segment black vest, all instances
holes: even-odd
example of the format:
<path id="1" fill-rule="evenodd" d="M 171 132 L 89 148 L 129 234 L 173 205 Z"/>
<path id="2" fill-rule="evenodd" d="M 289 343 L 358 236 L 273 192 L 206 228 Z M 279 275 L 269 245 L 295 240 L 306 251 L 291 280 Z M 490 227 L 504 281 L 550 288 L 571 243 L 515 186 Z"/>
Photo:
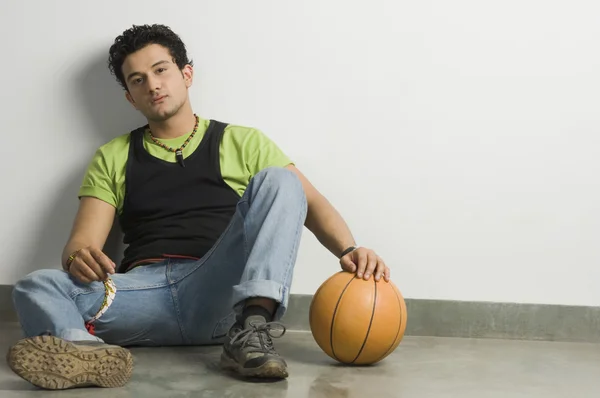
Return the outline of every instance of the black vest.
<path id="1" fill-rule="evenodd" d="M 126 167 L 125 194 L 123 207 L 119 220 L 124 236 L 123 241 L 127 246 L 122 263 L 118 268 L 119 272 L 125 272 L 132 263 L 142 260 L 162 257 L 171 255 L 201 258 L 214 244 L 226 228 L 234 213 L 240 197 L 238 193 L 223 181 L 220 169 L 220 145 L 226 124 L 211 120 L 204 137 L 196 150 L 185 159 L 185 167 L 153 157 L 144 149 L 144 135 L 147 125 L 131 132 L 128 158 Z"/>

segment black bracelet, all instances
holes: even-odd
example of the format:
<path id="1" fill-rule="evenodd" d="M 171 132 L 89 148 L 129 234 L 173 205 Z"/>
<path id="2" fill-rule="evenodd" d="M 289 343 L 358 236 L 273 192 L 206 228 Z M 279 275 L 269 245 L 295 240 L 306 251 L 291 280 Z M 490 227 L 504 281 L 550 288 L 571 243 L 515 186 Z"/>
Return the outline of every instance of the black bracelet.
<path id="1" fill-rule="evenodd" d="M 357 247 L 355 246 L 351 246 L 344 250 L 340 256 L 340 258 L 344 257 L 344 256 L 353 251 L 357 249 Z"/>

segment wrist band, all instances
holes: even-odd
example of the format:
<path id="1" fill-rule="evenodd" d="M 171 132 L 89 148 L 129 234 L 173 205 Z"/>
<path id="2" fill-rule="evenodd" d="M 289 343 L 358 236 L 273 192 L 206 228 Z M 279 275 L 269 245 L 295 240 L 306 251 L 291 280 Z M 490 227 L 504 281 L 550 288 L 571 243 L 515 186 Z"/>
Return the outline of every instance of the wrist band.
<path id="1" fill-rule="evenodd" d="M 353 251 L 357 249 L 357 247 L 355 246 L 351 246 L 344 250 L 340 256 L 340 258 L 341 258 Z"/>

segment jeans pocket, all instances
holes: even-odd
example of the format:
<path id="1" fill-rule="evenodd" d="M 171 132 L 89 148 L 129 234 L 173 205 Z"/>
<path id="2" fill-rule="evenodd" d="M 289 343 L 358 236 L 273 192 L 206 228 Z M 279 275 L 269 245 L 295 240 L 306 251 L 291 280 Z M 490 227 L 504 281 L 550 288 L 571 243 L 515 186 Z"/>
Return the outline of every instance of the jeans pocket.
<path id="1" fill-rule="evenodd" d="M 236 321 L 236 313 L 233 311 L 219 321 L 215 326 L 212 333 L 212 339 L 218 339 L 222 338 L 226 336 L 229 330 L 233 325 Z"/>

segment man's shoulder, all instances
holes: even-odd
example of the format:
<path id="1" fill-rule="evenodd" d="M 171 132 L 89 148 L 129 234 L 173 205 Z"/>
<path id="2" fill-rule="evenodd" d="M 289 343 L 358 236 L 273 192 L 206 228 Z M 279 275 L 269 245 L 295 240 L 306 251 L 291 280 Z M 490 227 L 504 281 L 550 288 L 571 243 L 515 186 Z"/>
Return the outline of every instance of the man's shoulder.
<path id="1" fill-rule="evenodd" d="M 126 133 L 118 136 L 114 138 L 102 145 L 98 148 L 98 152 L 106 156 L 117 157 L 124 153 L 125 154 L 127 153 L 129 148 L 130 140 L 131 133 Z"/>
<path id="2" fill-rule="evenodd" d="M 248 126 L 233 124 L 229 124 L 226 129 L 226 133 L 223 138 L 223 143 L 222 147 L 224 155 L 223 159 L 235 158 L 253 175 L 257 173 L 264 168 L 274 166 L 282 167 L 292 163 L 286 154 L 279 148 L 277 144 L 260 129 Z"/>
<path id="3" fill-rule="evenodd" d="M 99 149 L 106 151 L 118 150 L 128 148 L 130 141 L 131 133 L 126 133 L 118 136 L 114 138 L 102 145 Z"/>
<path id="4" fill-rule="evenodd" d="M 225 133 L 239 139 L 244 137 L 245 139 L 262 134 L 262 132 L 257 128 L 244 125 L 234 124 L 232 123 L 227 125 L 225 128 Z"/>
<path id="5" fill-rule="evenodd" d="M 247 146 L 260 146 L 270 139 L 266 135 L 260 128 L 245 125 L 235 124 L 227 124 L 223 138 L 224 144 L 230 144 L 236 146 L 239 150 Z"/>

